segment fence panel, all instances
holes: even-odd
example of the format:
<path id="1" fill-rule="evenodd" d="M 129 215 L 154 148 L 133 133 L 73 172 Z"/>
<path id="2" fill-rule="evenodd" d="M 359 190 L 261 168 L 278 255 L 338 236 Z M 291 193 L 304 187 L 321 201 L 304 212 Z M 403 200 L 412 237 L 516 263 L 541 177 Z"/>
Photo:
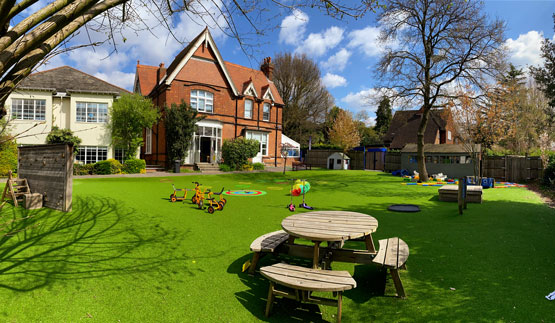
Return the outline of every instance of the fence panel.
<path id="1" fill-rule="evenodd" d="M 516 156 L 511 155 L 509 156 L 485 156 L 482 163 L 482 173 L 484 177 L 492 177 L 499 181 L 520 182 L 539 179 L 542 173 L 542 165 L 541 158 L 536 156 L 532 157 Z"/>
<path id="2" fill-rule="evenodd" d="M 390 172 L 401 169 L 401 153 L 399 152 L 387 152 L 385 158 L 385 162 L 384 169 L 386 172 Z"/>

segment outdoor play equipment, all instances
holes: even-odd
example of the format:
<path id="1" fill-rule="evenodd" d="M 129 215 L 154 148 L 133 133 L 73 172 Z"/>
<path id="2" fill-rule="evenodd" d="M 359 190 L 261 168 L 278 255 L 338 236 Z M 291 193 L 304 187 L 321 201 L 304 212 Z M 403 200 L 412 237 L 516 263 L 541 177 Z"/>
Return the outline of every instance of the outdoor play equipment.
<path id="1" fill-rule="evenodd" d="M 172 184 L 173 190 L 174 190 L 172 194 L 170 196 L 170 200 L 171 202 L 182 201 L 186 200 L 187 194 L 188 191 L 192 191 L 194 190 L 184 188 L 182 189 L 176 188 L 174 184 Z M 178 196 L 178 192 L 183 192 L 183 196 Z"/>
<path id="2" fill-rule="evenodd" d="M 205 192 L 201 190 L 200 186 L 201 184 L 197 182 L 191 182 L 196 185 L 194 189 L 195 193 L 191 200 L 193 204 L 197 204 L 199 209 L 202 209 L 204 205 L 205 193 Z"/>
<path id="3" fill-rule="evenodd" d="M 226 203 L 226 199 L 221 197 L 224 190 L 223 186 L 222 189 L 219 193 L 212 192 L 209 188 L 206 192 L 207 196 L 204 200 L 208 201 L 209 205 L 207 209 L 207 211 L 211 214 L 212 214 L 217 210 L 222 211 Z M 217 200 L 212 196 L 215 195 L 219 196 L 219 201 L 215 201 Z"/>
<path id="4" fill-rule="evenodd" d="M 305 195 L 310 189 L 310 183 L 304 179 L 295 179 L 291 189 L 291 201 L 289 205 L 287 207 L 292 213 L 295 209 L 292 199 L 293 196 L 298 196 L 303 195 L 303 200 L 301 204 L 299 204 L 299 207 L 302 207 L 306 209 L 313 210 L 313 207 L 307 205 L 305 201 Z"/>

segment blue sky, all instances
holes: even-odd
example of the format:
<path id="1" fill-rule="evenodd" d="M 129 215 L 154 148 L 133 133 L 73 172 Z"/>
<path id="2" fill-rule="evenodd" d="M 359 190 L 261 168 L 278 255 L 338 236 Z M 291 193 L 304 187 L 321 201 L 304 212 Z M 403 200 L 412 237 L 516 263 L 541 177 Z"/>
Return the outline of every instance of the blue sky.
<path id="1" fill-rule="evenodd" d="M 378 26 L 375 20 L 376 15 L 371 13 L 358 20 L 337 20 L 327 16 L 316 10 L 303 9 L 292 14 L 285 12 L 273 22 L 281 27 L 256 40 L 259 45 L 253 58 L 241 51 L 235 39 L 227 37 L 216 29 L 211 30 L 221 54 L 225 60 L 257 69 L 262 57 L 273 56 L 280 52 L 292 52 L 305 53 L 318 64 L 322 73 L 322 80 L 335 99 L 336 105 L 353 112 L 364 110 L 373 118 L 376 107 L 365 99 L 374 92 L 372 71 L 381 51 L 375 40 L 378 30 Z M 167 66 L 184 46 L 167 35 L 167 31 L 159 27 L 152 32 L 123 32 L 127 42 L 118 44 L 118 52 L 109 54 L 113 48 L 106 46 L 80 49 L 65 55 L 57 55 L 42 70 L 64 65 L 69 65 L 106 80 L 114 84 L 131 90 L 133 84 L 136 61 L 140 60 L 141 64 L 154 65 L 164 62 Z M 517 66 L 523 67 L 541 64 L 540 52 L 541 40 L 545 37 L 553 39 L 553 22 L 552 15 L 555 11 L 555 1 L 484 0 L 486 13 L 493 17 L 499 17 L 507 22 L 506 44 L 510 52 L 510 61 Z M 184 41 L 194 38 L 204 27 L 202 22 L 194 21 L 183 15 L 175 17 L 173 28 L 177 37 Z M 74 42 L 86 42 L 89 37 L 82 33 L 76 36 Z M 104 35 L 92 34 L 93 40 L 100 40 Z"/>

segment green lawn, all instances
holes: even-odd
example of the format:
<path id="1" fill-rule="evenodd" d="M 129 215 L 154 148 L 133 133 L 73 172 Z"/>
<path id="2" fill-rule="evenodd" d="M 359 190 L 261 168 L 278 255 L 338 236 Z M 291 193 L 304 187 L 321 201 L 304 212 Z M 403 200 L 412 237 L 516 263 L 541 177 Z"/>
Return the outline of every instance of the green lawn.
<path id="1" fill-rule="evenodd" d="M 555 320 L 555 301 L 547 301 L 544 296 L 555 290 L 555 211 L 542 204 L 537 196 L 523 188 L 485 189 L 483 205 L 470 204 L 462 217 L 457 214 L 457 204 L 437 201 L 437 187 L 400 186 L 401 179 L 387 174 L 361 171 L 319 171 L 299 172 L 239 174 L 151 178 L 74 179 L 73 194 L 73 212 L 67 214 L 46 209 L 28 212 L 7 204 L 1 212 L 3 221 L 29 216 L 26 220 L 0 227 L 0 322 L 74 322 L 89 319 L 99 322 L 249 322 L 263 320 L 268 284 L 258 273 L 254 278 L 240 272 L 242 264 L 251 257 L 249 245 L 259 235 L 279 229 L 282 219 L 292 214 L 287 210 L 289 185 L 283 180 L 295 176 L 308 177 L 312 187 L 306 197 L 308 204 L 320 210 L 349 210 L 370 214 L 378 219 L 379 227 L 374 236 L 375 240 L 399 236 L 411 247 L 406 270 L 400 272 L 408 297 L 405 301 L 394 297 L 395 290 L 390 277 L 384 287 L 384 275 L 372 266 L 334 263 L 333 269 L 349 270 L 359 287 L 344 294 L 343 322 L 490 321 L 546 322 Z M 168 203 L 172 182 L 178 187 L 193 188 L 192 181 L 198 181 L 216 191 L 222 188 L 264 190 L 268 194 L 258 197 L 228 197 L 226 208 L 211 215 L 189 203 Z M 307 305 L 298 306 L 291 300 L 278 300 L 268 321 L 334 321 L 335 307 Z M 393 213 L 385 209 L 393 203 L 413 203 L 421 206 L 421 213 Z M 10 236 L 4 236 L 7 231 L 15 231 L 23 224 L 29 228 Z M 265 257 L 261 265 L 270 264 L 277 259 Z"/>

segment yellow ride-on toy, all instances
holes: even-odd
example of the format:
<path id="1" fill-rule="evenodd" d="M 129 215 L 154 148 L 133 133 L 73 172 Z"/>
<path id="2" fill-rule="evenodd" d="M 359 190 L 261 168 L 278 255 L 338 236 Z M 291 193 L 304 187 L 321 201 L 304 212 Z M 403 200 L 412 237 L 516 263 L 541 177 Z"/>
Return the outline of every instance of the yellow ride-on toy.
<path id="1" fill-rule="evenodd" d="M 217 210 L 222 211 L 226 203 L 227 202 L 225 198 L 222 198 L 224 188 L 222 188 L 222 190 L 218 193 L 212 192 L 211 190 L 207 190 L 207 197 L 205 200 L 209 202 L 209 205 L 207 209 L 210 214 L 212 214 Z M 221 198 L 217 202 L 213 196 L 213 195 L 217 195 Z"/>
<path id="2" fill-rule="evenodd" d="M 200 185 L 202 185 L 197 182 L 191 182 L 196 185 L 194 189 L 195 193 L 191 200 L 193 204 L 197 204 L 199 209 L 202 209 L 204 204 L 205 194 L 205 192 L 201 190 Z"/>
<path id="3" fill-rule="evenodd" d="M 174 190 L 172 194 L 170 196 L 170 200 L 171 202 L 182 201 L 186 200 L 188 191 L 192 191 L 194 190 L 183 188 L 184 189 L 180 189 L 176 188 L 174 184 L 172 184 L 173 190 Z M 178 196 L 178 192 L 183 192 L 183 196 Z"/>

